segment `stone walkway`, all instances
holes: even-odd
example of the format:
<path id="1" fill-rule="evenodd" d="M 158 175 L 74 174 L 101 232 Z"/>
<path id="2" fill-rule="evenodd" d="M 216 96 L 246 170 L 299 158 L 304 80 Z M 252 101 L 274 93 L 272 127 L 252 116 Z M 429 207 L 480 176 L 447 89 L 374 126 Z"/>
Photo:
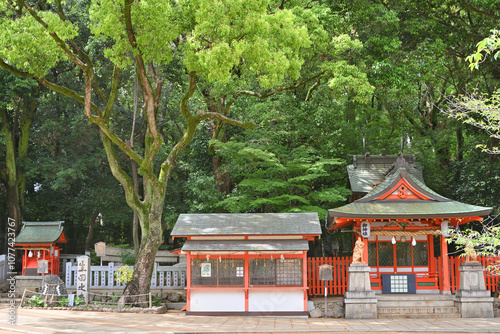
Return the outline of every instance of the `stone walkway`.
<path id="1" fill-rule="evenodd" d="M 327 319 L 321 318 L 317 319 L 257 317 L 225 317 L 187 316 L 182 312 L 169 312 L 165 314 L 145 314 L 115 313 L 51 310 L 17 309 L 16 326 L 12 326 L 7 323 L 8 308 L 5 304 L 0 306 L 0 312 L 4 314 L 0 319 L 0 333 L 93 333 L 227 333 L 323 333 L 327 332 L 344 333 L 369 332 L 402 333 L 428 332 L 437 333 L 500 333 L 500 318 L 484 319 L 401 319 L 394 320 L 382 319 L 365 320 Z"/>

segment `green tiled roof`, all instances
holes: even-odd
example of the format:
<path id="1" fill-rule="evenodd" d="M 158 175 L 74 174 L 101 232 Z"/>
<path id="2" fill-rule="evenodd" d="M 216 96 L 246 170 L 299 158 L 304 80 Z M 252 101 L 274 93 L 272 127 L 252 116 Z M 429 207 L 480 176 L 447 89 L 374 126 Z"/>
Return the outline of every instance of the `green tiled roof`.
<path id="1" fill-rule="evenodd" d="M 181 214 L 178 219 L 171 234 L 173 236 L 196 236 L 219 235 L 321 235 L 321 229 L 317 213 L 236 213 L 232 214 Z"/>
<path id="2" fill-rule="evenodd" d="M 63 227 L 64 221 L 56 221 L 54 222 L 22 222 L 23 225 L 20 232 L 16 238 L 15 243 L 18 244 L 52 244 L 56 242 L 61 236 L 63 232 Z"/>
<path id="3" fill-rule="evenodd" d="M 347 166 L 350 188 L 353 193 L 358 194 L 365 194 L 369 192 L 384 179 L 394 165 L 397 160 L 398 156 L 393 155 L 381 156 L 362 156 L 355 155 L 353 158 L 353 163 Z M 407 162 L 408 160 L 407 168 L 408 172 L 420 180 L 423 181 L 422 171 L 421 166 L 416 163 L 414 155 L 405 155 L 404 157 Z"/>
<path id="4" fill-rule="evenodd" d="M 351 203 L 338 208 L 329 210 L 329 214 L 332 224 L 335 219 L 342 218 L 371 218 L 375 219 L 400 218 L 415 218 L 413 219 L 440 217 L 455 218 L 477 216 L 486 216 L 491 212 L 492 208 L 472 205 L 452 200 L 440 195 L 429 188 L 414 174 L 407 172 L 408 165 L 403 159 L 390 172 L 385 179 L 365 196 Z M 429 198 L 428 200 L 420 199 L 376 199 L 379 197 L 397 184 L 403 177 L 415 190 Z"/>
<path id="5" fill-rule="evenodd" d="M 413 218 L 417 219 L 422 218 L 445 217 L 449 218 L 456 217 L 485 216 L 489 214 L 492 208 L 471 205 L 455 201 L 449 201 L 441 202 L 430 200 L 410 200 L 406 201 L 394 200 L 380 200 L 366 203 L 355 201 L 354 202 L 338 208 L 330 210 L 330 216 L 338 218 L 344 217 L 347 218 L 409 218 Z"/>

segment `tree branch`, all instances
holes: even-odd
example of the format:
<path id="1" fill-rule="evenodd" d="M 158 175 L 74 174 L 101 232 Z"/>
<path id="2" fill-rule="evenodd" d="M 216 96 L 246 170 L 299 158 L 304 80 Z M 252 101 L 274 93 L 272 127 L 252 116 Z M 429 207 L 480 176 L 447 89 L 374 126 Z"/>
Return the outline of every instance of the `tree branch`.
<path id="1" fill-rule="evenodd" d="M 145 214 L 145 209 L 143 205 L 139 199 L 136 195 L 134 190 L 134 186 L 132 181 L 125 171 L 120 167 L 119 162 L 116 156 L 116 152 L 110 139 L 107 133 L 104 133 L 101 128 L 101 134 L 102 140 L 108 160 L 110 164 L 110 168 L 113 175 L 120 183 L 123 187 L 125 194 L 126 200 L 129 206 L 136 212 L 143 215 L 142 220 Z"/>

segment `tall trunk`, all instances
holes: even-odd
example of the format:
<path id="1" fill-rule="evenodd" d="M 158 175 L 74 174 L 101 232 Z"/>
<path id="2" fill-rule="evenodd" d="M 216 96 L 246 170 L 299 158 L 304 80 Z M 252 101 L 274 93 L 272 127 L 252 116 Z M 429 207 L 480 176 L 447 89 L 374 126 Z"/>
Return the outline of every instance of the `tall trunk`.
<path id="1" fill-rule="evenodd" d="M 99 214 L 99 210 L 97 208 L 92 214 L 89 220 L 89 229 L 85 240 L 84 249 L 86 251 L 90 250 L 92 245 L 91 244 L 93 236 L 93 233 L 95 225 L 96 220 Z"/>
<path id="2" fill-rule="evenodd" d="M 132 232 L 134 248 L 135 256 L 137 257 L 140 249 L 139 234 L 139 218 L 137 212 L 134 211 L 133 216 Z M 139 189 L 138 174 L 137 165 L 135 161 L 131 161 L 132 167 L 132 174 L 134 186 L 134 191 L 137 197 L 139 197 Z"/>
<path id="3" fill-rule="evenodd" d="M 150 189 L 150 194 L 145 195 L 145 202 L 148 202 L 150 208 L 145 216 L 138 213 L 141 226 L 142 236 L 138 254 L 135 261 L 133 275 L 131 281 L 127 283 L 123 295 L 118 302 L 121 307 L 126 304 L 130 304 L 145 307 L 147 300 L 147 295 L 149 291 L 156 254 L 163 241 L 163 229 L 161 223 L 162 214 L 164 203 L 164 191 L 153 186 L 150 187 L 155 189 Z"/>

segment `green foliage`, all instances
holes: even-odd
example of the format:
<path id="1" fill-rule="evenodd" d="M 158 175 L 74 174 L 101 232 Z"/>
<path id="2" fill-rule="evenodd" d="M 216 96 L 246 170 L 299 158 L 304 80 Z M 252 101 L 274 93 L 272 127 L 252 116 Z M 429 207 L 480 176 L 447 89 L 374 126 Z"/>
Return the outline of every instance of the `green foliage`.
<path id="1" fill-rule="evenodd" d="M 76 306 L 77 307 L 85 304 L 85 300 L 83 298 L 76 296 L 75 295 L 74 302 L 74 306 Z"/>
<path id="2" fill-rule="evenodd" d="M 69 299 L 65 297 L 60 297 L 58 301 L 57 302 L 60 307 L 67 307 L 69 302 Z"/>
<path id="3" fill-rule="evenodd" d="M 132 278 L 132 276 L 133 272 L 131 267 L 127 265 L 125 265 L 121 267 L 115 272 L 115 280 L 121 284 L 127 284 Z"/>
<path id="4" fill-rule="evenodd" d="M 119 254 L 120 259 L 123 264 L 129 266 L 133 266 L 135 263 L 135 254 L 133 251 L 127 250 L 122 250 Z"/>
<path id="5" fill-rule="evenodd" d="M 481 230 L 467 229 L 463 231 L 455 230 L 449 230 L 451 233 L 451 237 L 446 241 L 450 242 L 452 241 L 464 250 L 464 257 L 469 252 L 471 252 L 471 247 L 473 247 L 478 255 L 492 256 L 500 259 L 500 225 L 494 223 L 494 219 L 488 218 L 486 222 L 482 223 Z M 493 273 L 500 275 L 500 260 L 497 261 L 491 264 L 487 269 Z"/>
<path id="6" fill-rule="evenodd" d="M 48 305 L 46 304 L 45 303 L 45 299 L 43 296 L 39 296 L 33 295 L 28 301 L 28 305 L 31 307 L 45 307 Z"/>
<path id="7" fill-rule="evenodd" d="M 162 306 L 163 302 L 162 298 L 158 296 L 153 296 L 152 299 L 152 304 L 153 306 L 158 307 Z"/>

